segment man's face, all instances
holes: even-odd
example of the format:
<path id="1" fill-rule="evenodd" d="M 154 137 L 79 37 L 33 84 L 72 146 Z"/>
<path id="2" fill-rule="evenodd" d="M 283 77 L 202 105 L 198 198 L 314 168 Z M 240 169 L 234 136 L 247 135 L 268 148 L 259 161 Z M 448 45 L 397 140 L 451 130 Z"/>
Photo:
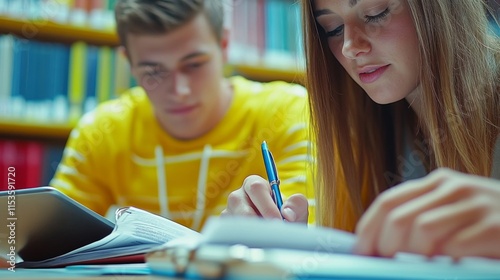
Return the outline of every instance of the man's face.
<path id="1" fill-rule="evenodd" d="M 200 14 L 191 21 L 168 34 L 152 35 L 128 34 L 127 39 L 127 51 L 133 74 L 140 86 L 144 88 L 152 104 L 156 117 L 160 124 L 169 134 L 179 139 L 191 139 L 199 137 L 213 128 L 223 117 L 230 103 L 231 97 L 231 92 L 224 79 L 223 73 L 225 42 L 218 42 L 204 15 Z"/>

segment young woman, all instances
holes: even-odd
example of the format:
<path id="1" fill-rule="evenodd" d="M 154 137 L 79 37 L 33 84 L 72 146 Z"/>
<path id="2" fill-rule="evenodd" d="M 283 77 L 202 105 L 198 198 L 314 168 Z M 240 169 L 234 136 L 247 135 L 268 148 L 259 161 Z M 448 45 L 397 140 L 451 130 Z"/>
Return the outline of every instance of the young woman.
<path id="1" fill-rule="evenodd" d="M 357 250 L 360 254 L 390 256 L 401 250 L 425 255 L 475 256 L 500 258 L 500 180 L 488 178 L 492 172 L 494 147 L 500 131 L 500 43 L 487 26 L 486 2 L 479 0 L 303 0 L 307 66 L 307 84 L 311 103 L 313 127 L 317 143 L 318 179 L 316 197 L 318 213 L 317 220 L 321 225 L 356 231 L 358 238 Z M 269 194 L 268 184 L 261 177 L 249 176 L 240 189 L 231 194 L 224 214 L 260 215 L 264 217 L 280 217 Z M 289 198 L 283 205 L 282 214 L 289 221 L 305 222 L 307 218 L 307 200 L 299 194 Z"/>

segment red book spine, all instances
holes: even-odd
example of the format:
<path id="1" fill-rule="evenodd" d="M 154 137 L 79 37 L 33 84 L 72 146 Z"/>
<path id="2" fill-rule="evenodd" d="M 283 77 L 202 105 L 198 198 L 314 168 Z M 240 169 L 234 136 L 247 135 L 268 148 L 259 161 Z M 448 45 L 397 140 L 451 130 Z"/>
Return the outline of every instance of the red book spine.
<path id="1" fill-rule="evenodd" d="M 41 186 L 42 182 L 42 177 L 43 155 L 43 144 L 36 142 L 33 141 L 25 143 L 25 157 L 26 157 L 25 161 L 26 165 L 26 187 L 28 188 Z"/>

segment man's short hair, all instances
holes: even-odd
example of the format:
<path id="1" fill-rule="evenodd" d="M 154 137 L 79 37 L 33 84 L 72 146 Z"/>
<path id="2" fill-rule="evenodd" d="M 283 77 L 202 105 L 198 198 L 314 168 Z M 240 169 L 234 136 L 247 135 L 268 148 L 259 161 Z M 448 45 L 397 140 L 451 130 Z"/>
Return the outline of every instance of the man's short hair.
<path id="1" fill-rule="evenodd" d="M 224 16 L 223 1 L 219 0 L 118 0 L 115 9 L 115 17 L 119 39 L 122 46 L 127 46 L 127 34 L 160 34 L 167 33 L 187 23 L 202 12 L 205 16 L 217 40 L 220 41 L 222 37 Z"/>

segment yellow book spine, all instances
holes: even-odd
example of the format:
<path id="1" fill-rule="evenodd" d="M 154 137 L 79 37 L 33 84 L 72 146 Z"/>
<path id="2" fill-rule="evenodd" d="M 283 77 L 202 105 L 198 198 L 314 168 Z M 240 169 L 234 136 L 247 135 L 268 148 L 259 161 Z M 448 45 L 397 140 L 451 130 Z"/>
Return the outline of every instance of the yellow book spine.
<path id="1" fill-rule="evenodd" d="M 110 93 L 112 77 L 111 78 L 112 52 L 112 48 L 104 46 L 100 48 L 99 52 L 99 56 L 97 74 L 97 95 L 96 95 L 98 103 L 100 103 L 110 99 Z"/>
<path id="2" fill-rule="evenodd" d="M 69 78 L 68 86 L 69 92 L 68 91 L 69 109 L 69 120 L 70 124 L 75 124 L 79 119 L 82 115 L 83 107 L 83 101 L 85 97 L 86 89 L 86 62 L 87 44 L 84 42 L 75 42 L 71 47 L 70 55 Z"/>

